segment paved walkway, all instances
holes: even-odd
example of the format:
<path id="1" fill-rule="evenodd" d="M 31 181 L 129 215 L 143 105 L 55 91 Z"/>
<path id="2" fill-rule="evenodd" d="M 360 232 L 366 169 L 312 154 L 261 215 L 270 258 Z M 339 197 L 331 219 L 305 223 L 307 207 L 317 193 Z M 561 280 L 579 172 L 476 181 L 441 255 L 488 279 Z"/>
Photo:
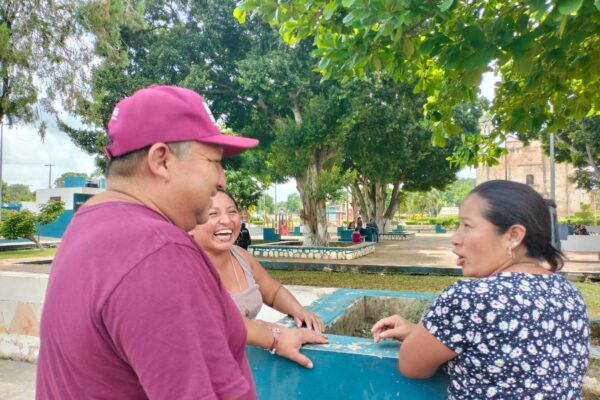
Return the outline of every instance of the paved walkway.
<path id="1" fill-rule="evenodd" d="M 381 241 L 377 244 L 375 252 L 353 260 L 327 260 L 327 263 L 334 264 L 365 265 L 434 267 L 451 268 L 455 267 L 456 256 L 452 251 L 451 237 L 452 233 L 439 234 L 431 233 L 418 233 L 414 239 L 401 241 Z M 568 259 L 562 271 L 569 272 L 581 272 L 600 273 L 600 261 L 597 253 L 583 253 L 567 252 Z M 4 270 L 40 273 L 49 273 L 51 264 L 44 264 L 39 262 L 49 262 L 53 257 L 31 257 L 33 258 L 0 261 L 0 271 Z M 303 259 L 293 259 L 294 262 L 303 263 L 319 263 L 319 260 Z M 264 260 L 285 262 L 293 260 L 286 258 L 264 258 Z M 298 237 L 289 237 L 289 239 L 298 239 Z"/>
<path id="2" fill-rule="evenodd" d="M 330 264 L 369 265 L 392 266 L 405 266 L 455 268 L 456 256 L 452 251 L 451 237 L 452 232 L 443 234 L 427 233 L 417 233 L 414 239 L 399 241 L 381 241 L 377 244 L 375 252 L 353 260 L 326 260 Z M 569 272 L 583 272 L 600 273 L 600 261 L 597 253 L 581 253 L 569 252 L 565 254 L 568 258 L 562 271 Z M 318 263 L 320 260 L 302 259 L 293 259 L 294 262 L 303 263 Z M 263 258 L 263 260 L 286 262 L 293 260 L 288 258 Z"/>

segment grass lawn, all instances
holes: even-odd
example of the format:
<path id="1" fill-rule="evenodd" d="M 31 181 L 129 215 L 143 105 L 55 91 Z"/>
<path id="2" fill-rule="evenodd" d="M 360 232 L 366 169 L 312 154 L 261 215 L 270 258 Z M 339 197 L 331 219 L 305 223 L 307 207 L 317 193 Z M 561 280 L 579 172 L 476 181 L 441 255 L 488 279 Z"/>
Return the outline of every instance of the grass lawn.
<path id="1" fill-rule="evenodd" d="M 316 271 L 291 271 L 269 270 L 270 275 L 284 284 L 346 288 L 351 288 L 385 290 L 439 293 L 446 287 L 462 278 L 453 276 L 392 274 L 388 275 L 355 273 L 320 272 Z M 588 309 L 588 314 L 592 317 L 600 317 L 600 283 L 574 283 L 583 295 Z"/>
<path id="2" fill-rule="evenodd" d="M 53 256 L 56 252 L 57 248 L 46 248 L 42 250 L 36 249 L 13 250 L 5 251 L 0 251 L 0 260 L 20 258 L 36 257 L 47 256 Z"/>

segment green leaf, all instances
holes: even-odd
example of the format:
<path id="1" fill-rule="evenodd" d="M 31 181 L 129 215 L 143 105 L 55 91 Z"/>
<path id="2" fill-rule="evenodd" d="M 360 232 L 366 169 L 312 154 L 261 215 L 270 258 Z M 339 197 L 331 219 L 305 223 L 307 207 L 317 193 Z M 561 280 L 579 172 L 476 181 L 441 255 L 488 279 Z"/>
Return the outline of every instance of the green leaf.
<path id="1" fill-rule="evenodd" d="M 366 18 L 367 17 L 371 16 L 371 11 L 367 8 L 358 8 L 354 10 L 350 13 L 357 19 L 359 19 L 361 20 Z"/>
<path id="2" fill-rule="evenodd" d="M 442 0 L 442 2 L 438 5 L 439 9 L 443 12 L 447 11 L 452 5 L 454 2 L 454 0 Z"/>
<path id="3" fill-rule="evenodd" d="M 583 0 L 558 0 L 557 3 L 558 11 L 563 15 L 569 15 L 579 10 L 583 3 Z"/>
<path id="4" fill-rule="evenodd" d="M 407 59 L 411 58 L 413 54 L 415 49 L 413 44 L 409 37 L 408 36 L 404 36 L 402 42 L 402 50 L 403 56 Z"/>
<path id="5" fill-rule="evenodd" d="M 347 8 L 353 6 L 356 1 L 357 0 L 342 0 L 342 5 Z"/>
<path id="6" fill-rule="evenodd" d="M 595 0 L 594 3 L 594 4 L 599 11 L 600 11 L 600 0 Z"/>
<path id="7" fill-rule="evenodd" d="M 477 49 L 481 48 L 486 45 L 485 36 L 483 33 L 478 27 L 474 26 L 467 26 L 463 31 L 463 35 L 472 46 Z"/>
<path id="8" fill-rule="evenodd" d="M 562 37 L 567 24 L 568 17 L 567 16 L 563 16 L 559 27 L 558 34 L 559 37 Z"/>
<path id="9" fill-rule="evenodd" d="M 240 24 L 244 24 L 246 19 L 246 11 L 242 10 L 238 8 L 235 8 L 233 12 L 233 15 Z"/>
<path id="10" fill-rule="evenodd" d="M 464 63 L 465 69 L 470 70 L 484 68 L 491 62 L 494 57 L 496 53 L 496 49 L 492 46 L 488 46 L 483 49 L 475 53 L 471 56 L 466 59 Z"/>
<path id="11" fill-rule="evenodd" d="M 323 11 L 323 16 L 324 16 L 326 20 L 330 20 L 333 15 L 333 13 L 337 10 L 338 6 L 337 2 L 333 1 L 329 2 L 329 4 L 328 2 Z"/>

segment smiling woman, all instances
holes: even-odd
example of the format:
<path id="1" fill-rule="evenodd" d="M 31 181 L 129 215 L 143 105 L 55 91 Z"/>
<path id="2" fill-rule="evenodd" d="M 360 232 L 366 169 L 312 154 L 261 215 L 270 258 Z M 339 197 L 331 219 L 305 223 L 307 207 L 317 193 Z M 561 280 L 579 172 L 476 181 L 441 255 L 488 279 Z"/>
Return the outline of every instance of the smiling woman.
<path id="1" fill-rule="evenodd" d="M 326 339 L 320 333 L 324 328 L 323 323 L 319 317 L 305 309 L 289 291 L 269 275 L 254 256 L 234 244 L 240 232 L 241 219 L 235 200 L 224 190 L 220 188 L 212 198 L 212 203 L 206 223 L 197 226 L 192 232 L 197 243 L 205 250 L 216 269 L 222 281 L 241 313 L 245 317 L 246 327 L 248 331 L 247 342 L 283 356 L 308 367 L 313 366 L 309 359 L 298 352 L 302 343 L 325 343 Z M 298 328 L 304 325 L 309 329 L 288 329 L 282 326 L 261 321 L 254 321 L 263 303 L 294 318 Z"/>

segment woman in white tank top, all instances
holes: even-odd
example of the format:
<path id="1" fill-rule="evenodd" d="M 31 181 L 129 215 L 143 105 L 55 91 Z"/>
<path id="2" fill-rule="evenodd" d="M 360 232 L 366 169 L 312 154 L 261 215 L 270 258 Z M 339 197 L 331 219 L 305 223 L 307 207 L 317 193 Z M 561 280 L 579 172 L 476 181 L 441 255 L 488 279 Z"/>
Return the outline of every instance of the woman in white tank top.
<path id="1" fill-rule="evenodd" d="M 286 288 L 270 276 L 253 255 L 234 244 L 240 230 L 241 220 L 237 205 L 231 196 L 223 190 L 219 190 L 212 198 L 213 204 L 209 212 L 209 218 L 205 224 L 197 226 L 193 233 L 195 240 L 206 252 L 219 274 L 224 285 L 247 322 L 246 327 L 248 331 L 248 344 L 257 345 L 308 367 L 312 366 L 309 360 L 297 351 L 303 343 L 325 343 L 326 339 L 320 333 L 325 329 L 322 320 L 313 313 L 305 309 Z M 304 325 L 309 329 L 287 329 L 282 326 L 261 321 L 254 321 L 263 303 L 294 318 L 298 328 Z"/>

